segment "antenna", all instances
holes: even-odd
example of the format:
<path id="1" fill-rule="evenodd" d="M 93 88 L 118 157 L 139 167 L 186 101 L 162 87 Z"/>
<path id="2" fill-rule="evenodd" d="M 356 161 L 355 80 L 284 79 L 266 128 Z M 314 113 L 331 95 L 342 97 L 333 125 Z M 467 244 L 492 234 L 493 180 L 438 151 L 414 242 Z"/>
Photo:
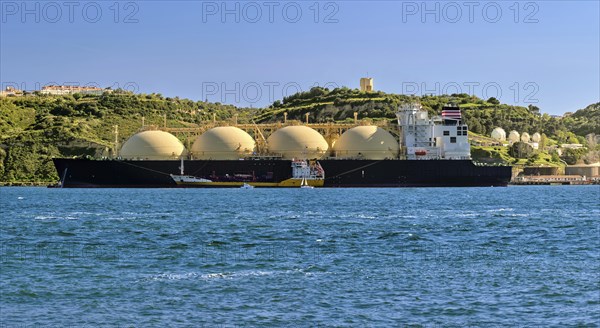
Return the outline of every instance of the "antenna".
<path id="1" fill-rule="evenodd" d="M 114 151 L 113 153 L 115 157 L 118 157 L 118 125 L 114 125 L 114 133 L 115 137 L 114 144 Z"/>

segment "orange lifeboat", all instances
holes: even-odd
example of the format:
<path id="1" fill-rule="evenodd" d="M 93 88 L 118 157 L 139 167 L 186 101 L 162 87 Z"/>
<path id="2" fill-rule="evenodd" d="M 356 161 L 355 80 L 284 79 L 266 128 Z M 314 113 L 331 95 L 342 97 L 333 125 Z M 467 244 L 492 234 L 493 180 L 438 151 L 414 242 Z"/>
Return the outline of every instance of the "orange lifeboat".
<path id="1" fill-rule="evenodd" d="M 423 156 L 427 154 L 427 151 L 425 150 L 417 150 L 416 152 L 415 150 L 415 155 L 419 156 Z"/>

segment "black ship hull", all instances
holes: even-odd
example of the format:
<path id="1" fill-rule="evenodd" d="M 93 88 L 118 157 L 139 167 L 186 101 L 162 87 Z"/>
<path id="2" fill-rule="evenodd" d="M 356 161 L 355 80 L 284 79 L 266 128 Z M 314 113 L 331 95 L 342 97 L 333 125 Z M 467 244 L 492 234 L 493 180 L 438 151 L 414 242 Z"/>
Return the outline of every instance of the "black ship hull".
<path id="1" fill-rule="evenodd" d="M 506 186 L 511 179 L 511 166 L 478 166 L 467 160 L 319 160 L 325 174 L 324 187 L 423 187 Z M 53 160 L 60 179 L 60 186 L 67 188 L 164 188 L 179 187 L 172 179 L 171 174 L 180 174 L 180 160 L 106 160 L 62 159 L 58 158 Z M 280 182 L 292 177 L 291 161 L 274 159 L 270 160 L 263 159 L 257 160 L 185 160 L 185 174 L 212 180 L 216 182 Z"/>

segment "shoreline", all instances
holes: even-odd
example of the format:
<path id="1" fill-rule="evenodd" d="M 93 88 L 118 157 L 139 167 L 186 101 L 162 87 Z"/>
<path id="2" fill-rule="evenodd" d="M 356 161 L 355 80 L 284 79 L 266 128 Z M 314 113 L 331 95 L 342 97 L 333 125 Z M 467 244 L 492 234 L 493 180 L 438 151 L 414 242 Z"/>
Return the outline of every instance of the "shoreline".
<path id="1" fill-rule="evenodd" d="M 0 181 L 0 187 L 48 187 L 48 186 L 56 184 L 55 182 L 31 182 L 27 181 L 11 182 Z"/>

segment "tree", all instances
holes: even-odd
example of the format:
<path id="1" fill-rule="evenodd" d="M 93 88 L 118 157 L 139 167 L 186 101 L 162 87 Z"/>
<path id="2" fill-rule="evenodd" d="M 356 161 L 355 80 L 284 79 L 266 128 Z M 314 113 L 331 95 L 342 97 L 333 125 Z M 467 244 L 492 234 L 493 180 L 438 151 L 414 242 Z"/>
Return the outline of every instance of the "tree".
<path id="1" fill-rule="evenodd" d="M 531 165 L 535 164 L 536 161 L 540 159 L 539 153 L 534 153 L 528 157 L 527 165 Z"/>
<path id="2" fill-rule="evenodd" d="M 491 104 L 498 105 L 500 104 L 500 101 L 494 97 L 491 97 L 486 101 Z"/>
<path id="3" fill-rule="evenodd" d="M 560 162 L 560 158 L 557 151 L 555 150 L 554 149 L 551 153 L 551 160 L 552 162 L 556 162 L 556 163 Z"/>
<path id="4" fill-rule="evenodd" d="M 529 103 L 528 108 L 531 113 L 538 114 L 540 113 L 540 108 L 531 104 L 530 105 Z"/>
<path id="5" fill-rule="evenodd" d="M 596 138 L 596 134 L 592 133 L 589 134 L 585 136 L 587 141 L 588 147 L 590 150 L 594 150 L 595 149 L 597 145 Z"/>
<path id="6" fill-rule="evenodd" d="M 585 152 L 585 149 L 575 149 L 569 148 L 564 151 L 563 157 L 564 160 L 567 164 L 572 165 L 577 164 Z"/>
<path id="7" fill-rule="evenodd" d="M 534 151 L 533 147 L 526 143 L 522 142 L 516 142 L 510 147 L 509 151 L 511 156 L 517 158 L 527 158 L 531 156 L 532 155 Z"/>
<path id="8" fill-rule="evenodd" d="M 542 133 L 540 138 L 539 147 L 538 147 L 540 151 L 544 151 L 546 147 L 547 139 L 547 138 L 546 134 Z"/>

